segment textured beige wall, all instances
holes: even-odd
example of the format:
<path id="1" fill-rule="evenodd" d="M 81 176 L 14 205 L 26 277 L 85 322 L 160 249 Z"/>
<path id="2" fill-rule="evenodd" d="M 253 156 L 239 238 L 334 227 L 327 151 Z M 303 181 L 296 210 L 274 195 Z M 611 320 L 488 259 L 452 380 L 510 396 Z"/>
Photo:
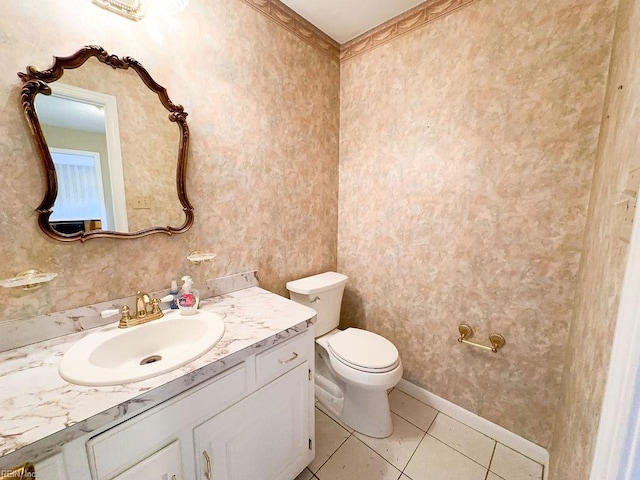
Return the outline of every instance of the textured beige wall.
<path id="1" fill-rule="evenodd" d="M 151 290 L 168 288 L 171 279 L 188 272 L 197 284 L 213 277 L 257 268 L 264 287 L 285 294 L 285 280 L 336 267 L 339 94 L 339 67 L 334 61 L 240 1 L 191 0 L 186 10 L 178 15 L 161 14 L 153 9 L 155 2 L 148 2 L 148 15 L 137 23 L 103 10 L 87 0 L 68 0 L 64 2 L 5 0 L 0 17 L 0 53 L 4 73 L 0 79 L 0 241 L 3 260 L 0 267 L 0 279 L 32 267 L 61 274 L 46 287 L 32 293 L 1 289 L 0 320 L 21 318 L 134 294 L 136 289 Z M 65 56 L 88 44 L 96 44 L 119 56 L 129 55 L 140 61 L 176 102 L 186 107 L 191 134 L 187 192 L 196 212 L 192 230 L 177 236 L 156 235 L 134 240 L 95 239 L 83 244 L 51 241 L 37 228 L 35 210 L 43 197 L 43 175 L 23 116 L 19 96 L 21 83 L 16 74 L 28 65 L 49 68 L 53 55 Z M 214 262 L 190 267 L 184 257 L 194 249 L 217 252 Z M 147 152 L 144 160 L 152 163 L 154 152 Z"/>
<path id="2" fill-rule="evenodd" d="M 343 324 L 356 324 L 389 337 L 399 348 L 408 380 L 543 446 L 549 446 L 559 396 L 607 75 L 616 1 L 539 0 L 532 2 L 482 0 L 424 28 L 418 29 L 344 64 L 341 73 L 341 104 L 338 269 L 350 277 L 343 306 Z M 505 335 L 508 345 L 496 355 L 457 343 L 457 325 L 467 323 L 476 331 L 476 341 L 486 344 L 491 331 Z"/>
<path id="3" fill-rule="evenodd" d="M 4 261 L 0 269 L 2 279 L 31 266 L 61 274 L 51 285 L 32 293 L 1 291 L 0 320 L 20 318 L 164 287 L 179 274 L 189 273 L 199 280 L 256 268 L 265 287 L 284 294 L 285 280 L 336 267 L 339 77 L 336 63 L 240 2 L 192 0 L 187 10 L 176 16 L 151 11 L 141 22 L 132 22 L 104 11 L 84 0 L 61 3 L 5 1 L 0 22 L 0 50 L 7 74 L 0 78 L 0 168 L 0 239 Z M 574 294 L 612 31 L 614 0 L 581 2 L 541 0 L 529 4 L 483 0 L 439 22 L 406 35 L 345 64 L 342 73 L 339 269 L 350 276 L 345 302 L 345 324 L 357 324 L 389 336 L 400 348 L 408 378 L 436 393 L 546 447 L 556 408 Z M 46 69 L 53 55 L 68 55 L 84 44 L 99 44 L 114 54 L 136 57 L 187 111 L 191 134 L 188 194 L 196 209 L 196 223 L 188 233 L 172 237 L 158 235 L 132 241 L 100 240 L 65 245 L 48 239 L 37 229 L 34 210 L 42 198 L 43 178 L 21 111 L 17 75 L 28 63 Z M 593 328 L 594 333 L 571 341 L 563 392 L 551 455 L 554 478 L 584 478 L 592 447 L 610 342 L 598 343 L 598 334 L 611 335 L 626 245 L 616 242 L 609 210 L 627 169 L 624 142 L 636 140 L 630 102 L 637 98 L 637 73 L 623 70 L 638 34 L 627 29 L 639 10 L 631 0 L 622 0 L 628 13 L 614 64 L 614 79 L 635 78 L 636 91 L 611 89 L 607 142 L 600 154 L 593 196 L 597 200 L 589 216 L 585 267 L 580 277 L 575 328 Z M 456 344 L 457 324 L 464 321 L 475 328 L 478 342 L 495 330 L 508 337 L 505 349 L 496 357 Z M 194 248 L 218 252 L 215 262 L 192 268 L 183 257 Z M 626 133 L 614 134 L 624 122 Z M 593 357 L 584 348 L 598 348 Z"/>
<path id="4" fill-rule="evenodd" d="M 587 479 L 590 471 L 604 392 L 628 244 L 620 239 L 623 210 L 614 204 L 624 198 L 622 194 L 630 171 L 640 167 L 640 52 L 637 47 L 640 43 L 640 3 L 636 0 L 620 0 L 611 61 L 611 69 L 591 197 L 582 263 L 579 276 L 575 311 L 572 324 L 561 399 L 559 406 L 550 455 L 551 461 L 551 479 Z"/>

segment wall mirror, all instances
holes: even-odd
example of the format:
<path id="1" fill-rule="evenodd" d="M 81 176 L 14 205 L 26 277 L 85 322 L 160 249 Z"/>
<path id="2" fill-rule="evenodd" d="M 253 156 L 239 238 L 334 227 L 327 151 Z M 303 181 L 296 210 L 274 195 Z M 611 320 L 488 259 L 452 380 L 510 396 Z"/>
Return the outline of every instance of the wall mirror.
<path id="1" fill-rule="evenodd" d="M 183 107 L 172 103 L 165 88 L 159 85 L 139 63 L 130 57 L 118 57 L 97 46 L 85 46 L 69 57 L 55 57 L 51 68 L 41 71 L 29 65 L 24 73 L 17 73 L 23 82 L 21 97 L 24 113 L 46 177 L 46 187 L 43 200 L 37 209 L 39 226 L 49 237 L 62 241 L 85 241 L 96 237 L 135 238 L 155 233 L 182 233 L 192 226 L 194 214 L 186 193 L 186 173 L 188 156 L 189 132 Z"/>

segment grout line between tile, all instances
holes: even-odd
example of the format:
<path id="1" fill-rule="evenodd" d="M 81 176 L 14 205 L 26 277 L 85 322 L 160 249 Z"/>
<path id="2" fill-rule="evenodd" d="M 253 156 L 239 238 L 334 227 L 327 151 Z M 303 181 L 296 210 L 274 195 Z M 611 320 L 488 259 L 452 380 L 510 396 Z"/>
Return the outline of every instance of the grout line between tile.
<path id="1" fill-rule="evenodd" d="M 494 446 L 489 463 L 487 475 L 488 478 L 488 474 L 491 470 L 491 467 L 495 453 L 497 446 L 498 442 L 496 441 L 495 440 Z M 492 473 L 494 473 L 493 471 Z"/>
<path id="2" fill-rule="evenodd" d="M 391 412 L 409 423 L 417 428 L 421 431 L 427 433 L 428 429 L 432 426 L 435 420 L 435 419 L 440 412 L 436 410 L 436 412 L 438 412 L 427 428 L 427 431 L 426 431 L 408 419 L 403 416 L 399 413 L 392 410 L 391 411 Z"/>
<path id="3" fill-rule="evenodd" d="M 457 452 L 470 460 L 488 471 L 490 469 L 479 463 L 475 460 L 450 445 L 449 445 L 436 437 L 433 436 L 428 433 L 427 434 L 428 436 L 436 440 L 451 449 Z M 494 452 L 495 450 L 495 445 L 494 447 Z"/>
<path id="4" fill-rule="evenodd" d="M 473 431 L 483 436 L 492 440 L 497 443 L 497 440 L 496 440 L 482 432 L 472 427 L 471 427 L 465 423 L 449 415 L 439 412 L 439 414 L 441 414 L 460 424 Z M 495 451 L 495 446 L 494 449 Z"/>
<path id="5" fill-rule="evenodd" d="M 344 445 L 349 438 L 353 437 L 358 441 L 362 443 L 393 468 L 399 471 L 399 475 L 398 479 L 404 475 L 411 480 L 411 478 L 405 471 L 420 445 L 427 435 L 442 444 L 462 455 L 483 468 L 486 469 L 485 480 L 487 480 L 490 472 L 502 479 L 501 477 L 491 470 L 491 467 L 498 443 L 522 455 L 526 458 L 540 465 L 540 463 L 530 458 L 518 451 L 506 446 L 485 434 L 446 414 L 434 409 L 437 413 L 429 425 L 426 431 L 397 412 L 390 410 L 396 415 L 423 432 L 423 436 L 409 458 L 405 467 L 401 470 L 387 460 L 374 449 L 355 436 L 355 429 L 352 433 L 345 429 L 349 434 L 336 450 L 319 466 L 317 471 L 312 473 L 313 476 L 311 480 L 322 480 L 316 475 L 320 470 Z M 486 467 L 450 445 L 430 434 L 429 431 L 437 418 L 441 414 L 492 440 L 494 441 L 494 445 L 488 467 Z M 317 401 L 313 406 L 343 429 L 345 428 L 333 418 L 318 408 Z M 419 402 L 425 404 L 421 400 L 417 399 Z M 542 467 L 544 476 L 544 464 Z M 392 389 L 387 393 L 391 394 Z"/>
<path id="6" fill-rule="evenodd" d="M 425 430 L 424 430 L 400 414 L 401 413 L 395 412 L 391 407 L 390 411 L 401 418 L 417 428 L 422 431 L 426 433 Z M 425 403 L 420 400 L 416 399 L 405 393 L 400 390 L 399 391 L 425 405 L 427 405 Z M 388 396 L 397 388 L 393 387 L 387 392 Z M 428 430 L 437 416 L 437 414 L 432 421 L 427 429 Z M 441 413 L 435 409 L 438 413 Z M 434 407 L 429 407 L 432 408 Z"/>
<path id="7" fill-rule="evenodd" d="M 465 457 L 469 458 L 478 464 L 490 471 L 491 462 L 492 462 L 498 442 L 493 438 L 479 431 L 452 417 L 441 412 L 438 412 L 438 415 L 442 414 L 442 415 L 447 417 L 473 431 L 485 437 L 494 442 L 494 446 L 492 452 L 489 462 L 489 466 L 486 467 L 475 460 L 471 458 L 451 445 L 439 439 L 438 440 L 442 443 L 446 445 L 465 456 Z M 438 438 L 432 435 L 427 431 L 427 434 L 436 439 Z M 435 417 L 429 428 L 429 430 L 435 421 Z"/>
<path id="8" fill-rule="evenodd" d="M 442 412 L 436 410 L 437 414 L 436 414 L 431 422 L 428 427 L 426 432 L 424 433 L 428 433 L 428 431 L 433 425 L 436 419 Z"/>
<path id="9" fill-rule="evenodd" d="M 341 449 L 344 444 L 352 435 L 354 434 L 350 433 L 335 451 L 321 464 L 318 468 L 316 472 L 313 472 L 315 476 L 320 470 L 333 456 L 336 453 Z"/>
<path id="10" fill-rule="evenodd" d="M 491 465 L 493 462 L 493 457 L 496 453 L 496 447 L 498 446 L 498 442 L 492 439 L 490 439 L 494 441 L 493 448 L 493 452 L 491 452 L 491 457 L 489 460 L 489 466 L 487 469 L 487 473 L 484 478 L 485 478 L 485 480 L 489 477 L 489 472 L 493 473 L 494 475 L 499 476 L 494 472 L 491 471 Z"/>
<path id="11" fill-rule="evenodd" d="M 543 474 L 544 472 L 544 465 L 538 461 L 530 457 L 516 449 L 497 441 L 498 440 L 494 440 L 498 445 L 498 443 L 504 447 L 515 452 L 533 462 L 541 466 L 543 470 Z"/>
<path id="12" fill-rule="evenodd" d="M 320 470 L 329 460 L 344 444 L 349 438 L 349 437 L 353 436 L 353 432 L 349 432 L 337 422 L 330 416 L 325 413 L 317 407 L 315 407 L 320 413 L 326 416 L 337 425 L 341 428 L 345 430 L 349 434 L 341 443 L 338 448 L 336 448 L 334 452 L 321 464 L 315 472 L 312 471 L 312 473 L 315 477 L 317 472 L 321 471 Z M 310 472 L 312 470 L 309 468 Z"/>
<path id="13" fill-rule="evenodd" d="M 408 478 L 412 478 L 407 474 L 405 472 L 405 471 L 419 447 L 422 442 L 427 434 L 428 433 L 424 432 L 423 435 L 408 460 L 407 463 L 401 472 L 401 477 L 403 473 Z"/>
<path id="14" fill-rule="evenodd" d="M 363 444 L 393 468 L 398 471 L 400 475 L 399 474 L 398 479 L 402 474 L 403 472 L 390 462 L 387 460 L 374 449 L 361 440 L 356 436 L 352 434 L 356 440 Z"/>

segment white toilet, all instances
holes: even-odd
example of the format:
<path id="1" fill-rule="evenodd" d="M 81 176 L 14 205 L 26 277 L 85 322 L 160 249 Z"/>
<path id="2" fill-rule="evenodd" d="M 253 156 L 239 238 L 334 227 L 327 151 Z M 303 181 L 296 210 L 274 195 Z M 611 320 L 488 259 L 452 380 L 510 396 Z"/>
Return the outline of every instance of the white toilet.
<path id="1" fill-rule="evenodd" d="M 387 391 L 398 383 L 402 376 L 403 370 L 397 349 L 390 341 L 379 335 L 365 330 L 354 328 L 338 330 L 343 291 L 348 278 L 344 275 L 334 272 L 327 272 L 286 283 L 291 299 L 317 310 L 317 319 L 315 324 L 316 352 L 315 395 L 319 402 L 344 423 L 364 435 L 381 438 L 391 435 L 393 429 Z"/>

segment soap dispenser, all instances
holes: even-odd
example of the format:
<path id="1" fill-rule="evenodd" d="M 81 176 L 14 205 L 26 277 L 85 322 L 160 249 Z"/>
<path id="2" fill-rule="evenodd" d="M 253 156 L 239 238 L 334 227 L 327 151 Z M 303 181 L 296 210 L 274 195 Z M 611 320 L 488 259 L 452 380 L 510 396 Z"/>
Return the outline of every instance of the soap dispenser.
<path id="1" fill-rule="evenodd" d="M 178 295 L 178 299 L 177 301 L 179 310 L 181 315 L 191 315 L 197 312 L 199 301 L 199 293 L 193 286 L 193 279 L 189 276 L 184 276 L 182 279 L 184 283 Z"/>

